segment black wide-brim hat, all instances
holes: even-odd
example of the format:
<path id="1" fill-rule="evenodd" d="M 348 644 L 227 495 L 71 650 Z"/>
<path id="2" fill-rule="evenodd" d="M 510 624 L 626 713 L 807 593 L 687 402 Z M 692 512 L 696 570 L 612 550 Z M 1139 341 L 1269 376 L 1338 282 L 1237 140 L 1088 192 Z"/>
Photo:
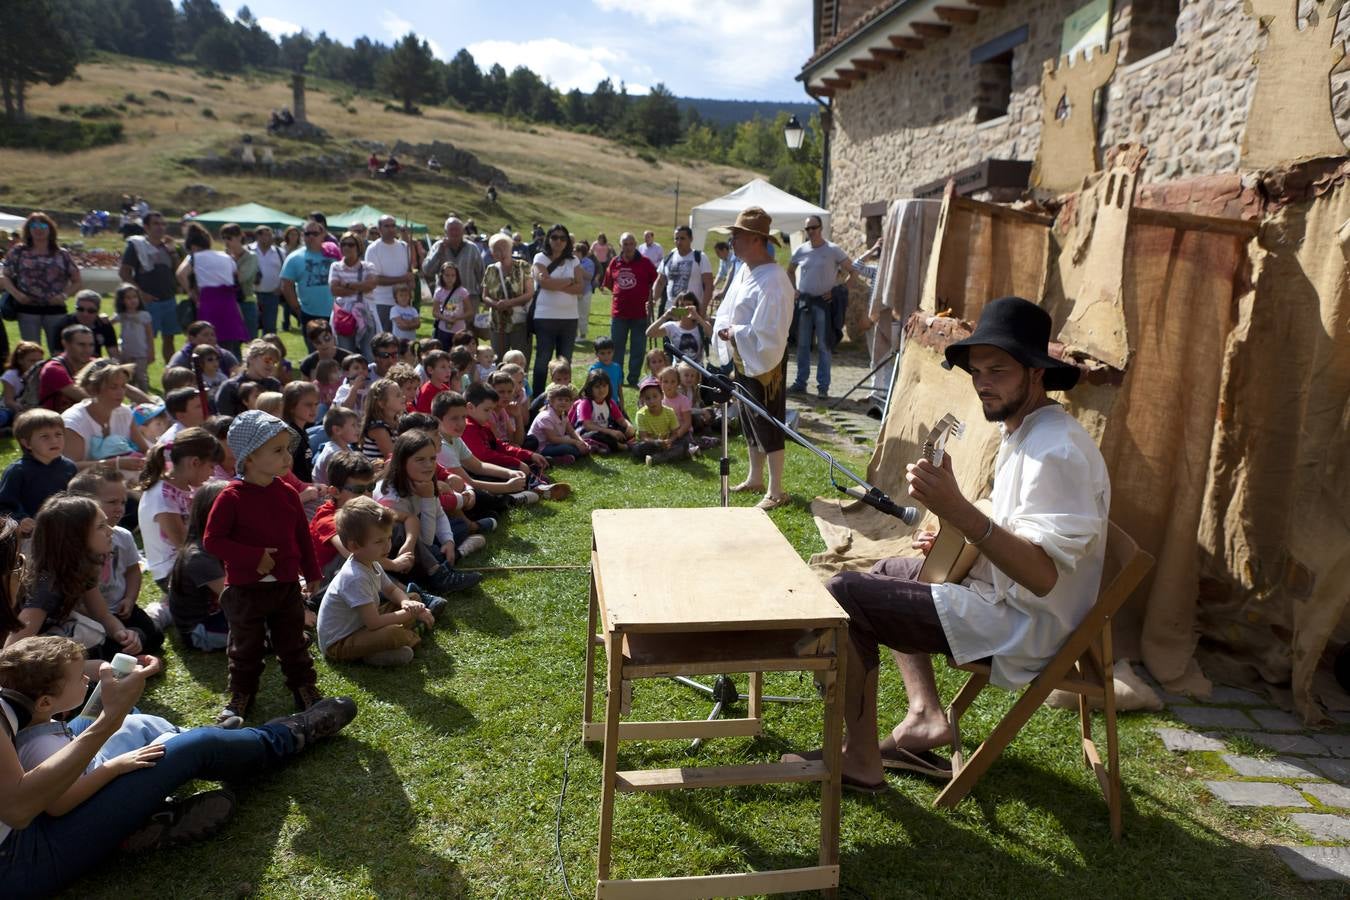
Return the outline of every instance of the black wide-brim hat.
<path id="1" fill-rule="evenodd" d="M 982 345 L 993 346 L 1006 352 L 1026 367 L 1045 369 L 1043 383 L 1046 391 L 1066 391 L 1075 386 L 1081 373 L 1077 366 L 1060 361 L 1049 354 L 1048 349 L 1052 322 L 1050 314 L 1037 305 L 1021 297 L 1009 296 L 992 300 L 984 307 L 977 325 L 970 337 L 950 345 L 945 350 L 945 368 L 958 367 L 968 372 L 970 347 Z"/>

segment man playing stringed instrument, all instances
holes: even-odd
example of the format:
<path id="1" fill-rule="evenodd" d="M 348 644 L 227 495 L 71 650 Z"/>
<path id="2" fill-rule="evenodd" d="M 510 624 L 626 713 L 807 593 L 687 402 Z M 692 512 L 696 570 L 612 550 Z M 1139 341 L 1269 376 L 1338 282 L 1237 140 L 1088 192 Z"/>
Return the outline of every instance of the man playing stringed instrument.
<path id="1" fill-rule="evenodd" d="M 1024 298 L 1004 297 L 988 303 L 972 336 L 947 348 L 945 367 L 968 371 L 987 420 L 1000 423 L 1002 438 L 997 455 L 990 516 L 961 494 L 949 457 L 936 466 L 926 458 L 907 466 L 908 494 L 979 548 L 982 556 L 962 582 L 930 584 L 918 579 L 921 558 L 891 558 L 878 563 L 870 573 L 847 572 L 834 576 L 826 586 L 850 617 L 844 709 L 846 732 L 842 771 L 845 787 L 866 792 L 884 791 L 883 768 L 909 770 L 940 779 L 950 778 L 950 763 L 931 750 L 951 743 L 952 736 L 937 692 L 931 653 L 951 654 L 959 664 L 991 657 L 991 683 L 1013 690 L 1032 680 L 1090 610 L 1099 589 L 1107 535 L 1110 486 L 1104 461 L 1093 439 L 1046 391 L 1069 390 L 1078 381 L 1078 368 L 1049 356 L 1050 315 Z M 879 644 L 893 648 L 910 704 L 904 719 L 879 746 L 876 739 Z M 928 555 L 936 535 L 921 531 L 912 544 Z"/>

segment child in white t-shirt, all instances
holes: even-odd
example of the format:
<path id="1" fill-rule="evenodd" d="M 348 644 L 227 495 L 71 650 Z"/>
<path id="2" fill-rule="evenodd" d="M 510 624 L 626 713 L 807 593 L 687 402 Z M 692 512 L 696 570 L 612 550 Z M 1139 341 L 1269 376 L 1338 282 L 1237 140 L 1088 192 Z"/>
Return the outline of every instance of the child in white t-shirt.
<path id="1" fill-rule="evenodd" d="M 350 554 L 327 587 L 319 613 L 317 629 L 320 647 L 327 658 L 340 661 L 361 661 L 374 665 L 404 665 L 412 661 L 414 647 L 421 643 L 417 628 L 434 626 L 435 616 L 448 604 L 444 598 L 434 598 L 425 606 L 419 597 L 409 595 L 388 577 L 377 561 L 389 555 L 395 512 L 364 495 L 347 501 L 336 513 L 337 535 Z"/>
<path id="2" fill-rule="evenodd" d="M 413 306 L 411 288 L 405 284 L 394 287 L 394 298 L 395 304 L 390 311 L 393 335 L 401 340 L 415 340 L 417 336 L 417 331 L 421 321 L 419 311 Z"/>

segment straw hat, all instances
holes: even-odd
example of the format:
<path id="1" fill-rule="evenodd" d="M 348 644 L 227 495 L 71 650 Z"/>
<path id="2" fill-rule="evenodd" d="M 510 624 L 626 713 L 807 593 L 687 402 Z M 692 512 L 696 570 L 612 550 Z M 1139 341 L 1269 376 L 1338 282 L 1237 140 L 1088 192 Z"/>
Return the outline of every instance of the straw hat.
<path id="1" fill-rule="evenodd" d="M 742 211 L 737 217 L 736 221 L 731 227 L 732 231 L 741 231 L 763 237 L 775 246 L 780 246 L 779 241 L 771 233 L 770 228 L 772 220 L 768 213 L 760 207 L 752 206 Z"/>

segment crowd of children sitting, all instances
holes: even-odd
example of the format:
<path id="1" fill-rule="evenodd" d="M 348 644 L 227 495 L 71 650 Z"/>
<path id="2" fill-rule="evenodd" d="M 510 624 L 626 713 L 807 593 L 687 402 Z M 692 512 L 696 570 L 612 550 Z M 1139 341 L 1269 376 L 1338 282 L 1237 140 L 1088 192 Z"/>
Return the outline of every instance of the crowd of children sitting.
<path id="1" fill-rule="evenodd" d="M 186 652 L 227 651 L 228 698 L 216 718 L 219 729 L 237 729 L 250 717 L 267 656 L 275 656 L 300 716 L 288 724 L 300 742 L 337 731 L 356 714 L 353 701 L 320 697 L 310 644 L 328 660 L 386 666 L 406 665 L 454 593 L 475 587 L 483 575 L 459 565 L 503 528 L 508 511 L 572 493 L 555 471 L 588 456 L 625 453 L 648 465 L 696 456 L 710 441 L 716 418 L 699 403 L 698 372 L 654 349 L 647 356 L 649 375 L 626 402 L 611 340 L 595 341 L 596 359 L 577 391 L 568 359 L 551 360 L 546 391 L 529 396 L 524 354 L 510 350 L 500 362 L 467 331 L 437 331 L 442 339 L 408 340 L 386 332 L 369 338 L 369 358 L 353 352 L 305 361 L 310 378 L 297 377 L 275 335 L 252 341 L 236 358 L 213 344 L 208 330 L 192 327 L 182 361 L 163 371 L 163 401 L 134 408 L 138 436 L 148 446 L 131 486 L 118 459 L 79 467 L 63 455 L 66 427 L 62 415 L 39 407 L 21 412 L 13 425 L 23 455 L 0 475 L 0 542 L 0 556 L 20 559 L 17 578 L 0 590 L 0 637 L 17 658 L 65 660 L 73 646 L 91 662 L 131 653 L 152 673 L 170 628 Z M 107 761 L 99 786 L 158 757 L 144 742 Z M 165 600 L 141 607 L 142 565 Z M 325 340 L 323 323 L 309 323 L 317 344 Z M 46 757 L 29 752 L 25 766 Z"/>

